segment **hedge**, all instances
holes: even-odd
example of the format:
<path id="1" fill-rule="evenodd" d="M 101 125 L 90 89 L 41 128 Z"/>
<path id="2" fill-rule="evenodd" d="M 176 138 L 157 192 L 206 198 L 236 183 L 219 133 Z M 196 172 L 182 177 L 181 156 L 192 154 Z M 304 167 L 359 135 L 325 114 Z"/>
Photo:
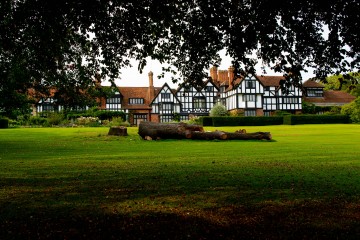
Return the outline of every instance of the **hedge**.
<path id="1" fill-rule="evenodd" d="M 285 115 L 283 116 L 274 116 L 266 117 L 268 116 L 248 117 L 202 117 L 201 122 L 203 126 L 255 126 L 276 125 L 280 125 L 311 124 L 323 124 L 346 123 L 350 123 L 350 118 L 346 115 Z"/>
<path id="2" fill-rule="evenodd" d="M 10 127 L 9 126 L 9 120 L 5 118 L 0 118 L 0 128 L 2 129 Z"/>
<path id="3" fill-rule="evenodd" d="M 274 125 L 279 125 L 283 124 L 283 117 L 278 116 L 270 117 L 263 116 L 259 117 L 204 117 L 202 118 L 202 122 L 203 126 L 255 126 Z"/>

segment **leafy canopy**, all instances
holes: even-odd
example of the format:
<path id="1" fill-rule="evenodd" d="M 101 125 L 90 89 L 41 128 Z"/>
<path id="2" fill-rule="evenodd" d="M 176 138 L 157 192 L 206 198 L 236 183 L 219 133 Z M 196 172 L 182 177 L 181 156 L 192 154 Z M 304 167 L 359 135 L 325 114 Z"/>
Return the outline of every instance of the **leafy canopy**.
<path id="1" fill-rule="evenodd" d="M 359 31 L 359 16 L 360 4 L 358 0 L 301 1 L 263 0 L 228 0 L 224 1 L 212 0 L 155 0 L 142 0 L 134 1 L 114 0 L 110 1 L 88 0 L 71 1 L 67 0 L 1 0 L 0 5 L 0 110 L 22 106 L 26 100 L 19 98 L 18 106 L 12 106 L 2 100 L 25 92 L 29 87 L 46 94 L 51 87 L 74 86 L 80 89 L 97 85 L 94 77 L 97 73 L 103 79 L 107 78 L 112 81 L 119 77 L 121 69 L 129 65 L 130 58 L 139 60 L 139 71 L 145 66 L 147 58 L 156 59 L 172 67 L 163 70 L 172 72 L 176 70 L 181 78 L 198 84 L 207 75 L 206 70 L 212 65 L 219 64 L 220 60 L 218 53 L 223 48 L 232 59 L 237 74 L 244 72 L 254 72 L 254 67 L 258 60 L 278 71 L 283 72 L 288 82 L 301 83 L 300 71 L 307 67 L 315 67 L 317 75 L 323 77 L 330 73 L 340 73 L 359 68 Z M 73 90 L 72 97 L 82 92 Z"/>

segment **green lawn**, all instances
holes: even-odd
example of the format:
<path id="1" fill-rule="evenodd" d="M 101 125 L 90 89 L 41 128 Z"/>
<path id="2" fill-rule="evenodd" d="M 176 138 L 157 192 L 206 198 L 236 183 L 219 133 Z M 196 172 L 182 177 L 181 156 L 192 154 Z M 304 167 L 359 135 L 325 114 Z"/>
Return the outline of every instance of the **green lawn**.
<path id="1" fill-rule="evenodd" d="M 0 239 L 112 239 L 236 239 L 242 238 L 297 239 L 357 239 L 360 235 L 360 125 L 335 125 L 310 125 L 246 127 L 247 132 L 270 131 L 273 137 L 273 141 L 208 141 L 176 140 L 142 141 L 137 134 L 137 128 L 128 128 L 129 137 L 107 136 L 108 128 L 21 128 L 0 130 Z M 245 127 L 217 127 L 205 129 L 232 131 Z"/>

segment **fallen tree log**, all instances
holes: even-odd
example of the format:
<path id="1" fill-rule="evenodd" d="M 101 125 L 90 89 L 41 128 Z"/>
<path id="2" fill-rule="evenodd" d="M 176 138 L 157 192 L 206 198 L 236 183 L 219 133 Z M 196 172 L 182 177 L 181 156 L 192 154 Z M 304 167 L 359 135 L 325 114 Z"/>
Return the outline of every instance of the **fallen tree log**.
<path id="1" fill-rule="evenodd" d="M 193 131 L 195 132 L 190 132 L 192 133 L 185 137 L 189 139 L 202 140 L 215 140 L 213 139 L 225 140 L 228 138 L 226 133 L 221 131 L 207 132 L 199 132 Z"/>
<path id="2" fill-rule="evenodd" d="M 270 132 L 263 132 L 245 133 L 241 133 L 236 132 L 232 133 L 226 133 L 227 135 L 227 140 L 271 140 L 272 138 Z"/>
<path id="3" fill-rule="evenodd" d="M 212 140 L 216 139 L 221 140 L 271 140 L 272 138 L 270 132 L 262 132 L 246 133 L 246 130 L 244 129 L 239 130 L 233 133 L 220 131 L 208 132 L 204 132 L 203 127 L 199 125 L 194 125 L 183 123 L 164 123 L 144 122 L 140 122 L 138 134 L 144 139 L 150 140 L 165 139 L 187 139 L 208 140 Z"/>
<path id="4" fill-rule="evenodd" d="M 183 123 L 164 123 L 144 122 L 144 121 L 139 124 L 139 127 L 138 134 L 144 139 L 148 136 L 155 140 L 156 139 L 181 139 L 186 138 L 186 135 L 189 134 L 194 131 L 202 132 L 204 131 L 202 126 L 200 125 L 195 125 Z"/>

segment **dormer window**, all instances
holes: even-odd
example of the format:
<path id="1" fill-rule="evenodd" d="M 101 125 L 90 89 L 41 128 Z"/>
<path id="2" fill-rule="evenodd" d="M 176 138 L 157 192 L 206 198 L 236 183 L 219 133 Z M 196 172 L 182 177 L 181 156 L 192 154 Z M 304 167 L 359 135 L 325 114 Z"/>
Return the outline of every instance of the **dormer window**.
<path id="1" fill-rule="evenodd" d="M 107 98 L 106 101 L 106 109 L 109 110 L 117 111 L 121 110 L 121 98 L 120 94 L 116 94 L 116 95 L 110 98 Z"/>
<path id="2" fill-rule="evenodd" d="M 323 97 L 323 90 L 321 89 L 307 89 L 307 96 L 310 97 Z"/>
<path id="3" fill-rule="evenodd" d="M 144 104 L 144 99 L 142 98 L 129 98 L 129 104 L 133 105 L 138 104 Z"/>
<path id="4" fill-rule="evenodd" d="M 205 89 L 206 92 L 213 92 L 214 91 L 214 87 L 212 86 L 206 86 Z"/>
<path id="5" fill-rule="evenodd" d="M 170 100 L 170 93 L 161 93 L 161 98 L 164 99 Z"/>
<path id="6" fill-rule="evenodd" d="M 245 83 L 246 88 L 249 89 L 255 89 L 256 85 L 256 81 L 251 79 L 247 79 Z"/>

